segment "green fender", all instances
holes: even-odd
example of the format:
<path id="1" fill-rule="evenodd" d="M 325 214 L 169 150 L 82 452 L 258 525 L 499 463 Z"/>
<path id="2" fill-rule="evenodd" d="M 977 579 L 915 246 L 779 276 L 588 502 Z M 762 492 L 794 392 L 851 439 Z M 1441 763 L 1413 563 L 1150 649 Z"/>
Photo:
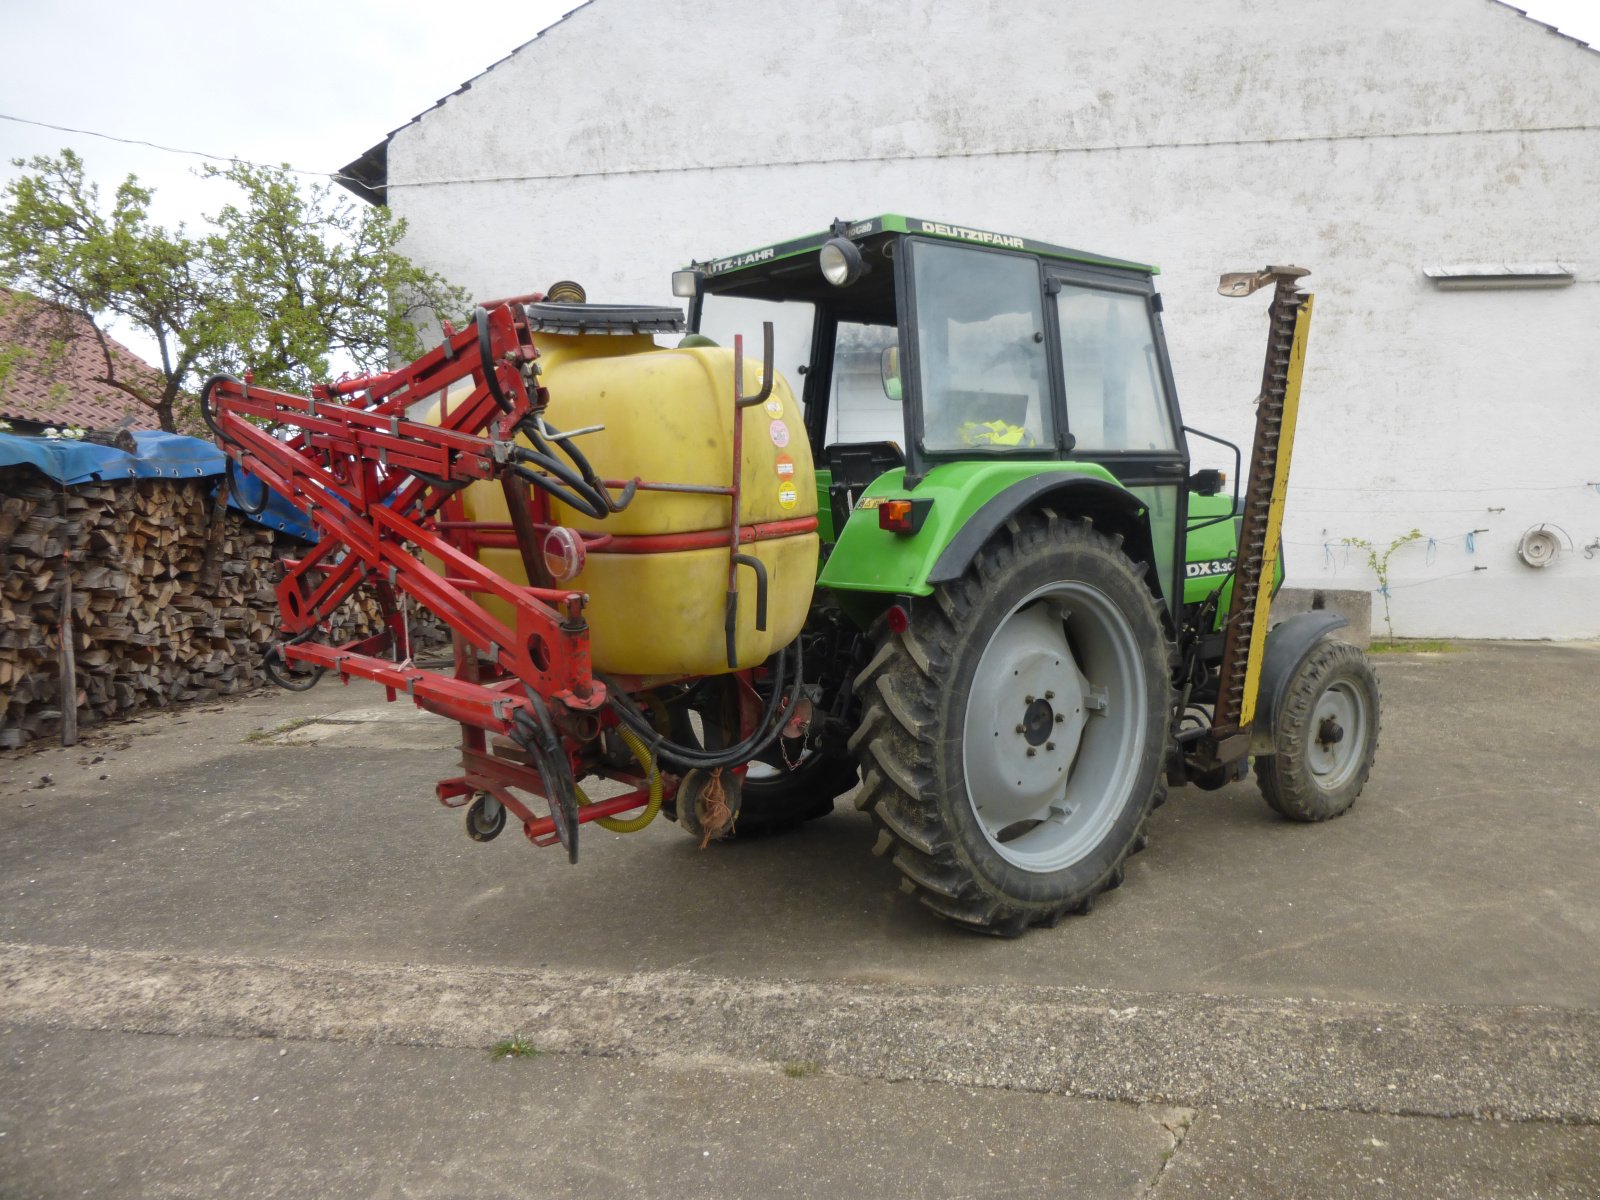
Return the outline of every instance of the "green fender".
<path id="1" fill-rule="evenodd" d="M 1134 518 L 1133 527 L 1143 529 L 1143 546 L 1129 545 L 1134 554 L 1148 557 L 1150 540 L 1144 505 L 1098 464 L 1075 462 L 1006 461 L 990 462 L 968 460 L 934 466 L 913 492 L 904 486 L 903 469 L 889 470 L 866 489 L 838 537 L 818 579 L 819 586 L 839 592 L 929 596 L 937 583 L 961 576 L 980 546 L 1016 512 L 1035 503 L 1052 503 L 1066 511 L 1109 510 Z M 884 500 L 895 498 L 931 501 L 922 527 L 914 534 L 892 533 L 879 528 L 877 510 Z"/>

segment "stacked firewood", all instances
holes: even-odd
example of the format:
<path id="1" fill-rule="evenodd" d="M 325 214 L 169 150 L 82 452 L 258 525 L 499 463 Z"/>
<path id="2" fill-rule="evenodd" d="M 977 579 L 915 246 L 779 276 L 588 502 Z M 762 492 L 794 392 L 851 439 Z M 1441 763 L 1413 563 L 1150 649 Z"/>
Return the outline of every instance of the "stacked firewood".
<path id="1" fill-rule="evenodd" d="M 304 553 L 304 544 L 250 522 L 214 502 L 215 480 L 128 480 L 63 487 L 27 466 L 0 470 L 0 750 L 59 732 L 66 703 L 75 702 L 76 722 L 86 725 L 149 707 L 212 699 L 260 683 L 262 650 L 274 635 L 277 613 L 273 587 L 275 559 Z M 379 612 L 375 599 L 360 591 L 343 608 L 332 636 L 341 641 L 379 628 Z M 62 678 L 75 679 L 76 697 L 63 698 Z M 63 629 L 73 653 L 64 655 Z"/>

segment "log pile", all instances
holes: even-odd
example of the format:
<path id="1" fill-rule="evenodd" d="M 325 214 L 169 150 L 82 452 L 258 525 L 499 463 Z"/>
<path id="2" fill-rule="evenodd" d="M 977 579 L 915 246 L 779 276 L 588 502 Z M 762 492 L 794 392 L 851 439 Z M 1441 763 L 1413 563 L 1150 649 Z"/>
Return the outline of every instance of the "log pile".
<path id="1" fill-rule="evenodd" d="M 64 712 L 61 630 L 70 625 L 77 722 L 85 726 L 150 707 L 215 699 L 265 681 L 259 666 L 264 645 L 272 638 L 277 615 L 272 583 L 274 559 L 304 553 L 305 545 L 221 508 L 211 498 L 215 480 L 128 480 L 63 487 L 27 466 L 0 470 L 0 750 L 58 733 Z M 359 591 L 342 609 L 333 637 L 342 641 L 378 627 L 377 601 Z"/>

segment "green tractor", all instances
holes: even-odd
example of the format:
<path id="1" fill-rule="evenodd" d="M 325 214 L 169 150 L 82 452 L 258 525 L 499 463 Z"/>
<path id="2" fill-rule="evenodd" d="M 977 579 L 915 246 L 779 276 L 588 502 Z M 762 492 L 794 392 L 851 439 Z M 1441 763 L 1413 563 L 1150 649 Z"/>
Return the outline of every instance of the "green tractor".
<path id="1" fill-rule="evenodd" d="M 1379 688 L 1362 652 L 1330 636 L 1345 620 L 1317 610 L 1269 626 L 1269 603 L 1281 580 L 1280 529 L 1312 298 L 1298 289 L 1296 267 L 1223 277 L 1224 296 L 1272 287 L 1269 340 L 1248 470 L 1237 447 L 1184 426 L 1163 333 L 1154 268 L 1018 238 L 890 214 L 691 267 L 674 275 L 674 293 L 689 301 L 689 344 L 730 341 L 733 333 L 767 324 L 767 369 L 797 380 L 817 478 L 823 561 L 804 641 L 806 707 L 746 775 L 737 833 L 762 833 L 824 815 L 854 787 L 907 891 L 940 915 L 969 928 L 1009 936 L 1090 908 L 1099 894 L 1122 883 L 1126 858 L 1144 847 L 1146 821 L 1174 784 L 1218 788 L 1243 777 L 1251 760 L 1266 802 L 1293 821 L 1322 821 L 1347 811 L 1366 783 L 1379 738 Z M 1233 490 L 1220 470 L 1191 471 L 1190 435 L 1230 447 Z"/>

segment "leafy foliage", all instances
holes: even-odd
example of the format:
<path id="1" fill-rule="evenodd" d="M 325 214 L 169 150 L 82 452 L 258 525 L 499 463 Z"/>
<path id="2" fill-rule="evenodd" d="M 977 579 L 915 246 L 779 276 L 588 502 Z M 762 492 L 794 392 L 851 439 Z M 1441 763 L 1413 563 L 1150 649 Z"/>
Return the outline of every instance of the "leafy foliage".
<path id="1" fill-rule="evenodd" d="M 153 194 L 131 175 L 117 187 L 108 211 L 103 209 L 99 188 L 85 177 L 82 160 L 69 149 L 56 158 L 41 156 L 12 163 L 33 171 L 7 184 L 0 216 L 0 279 L 64 309 L 90 317 L 104 358 L 106 382 L 154 410 L 163 428 L 172 429 L 175 402 L 219 328 L 216 283 L 199 241 L 151 222 L 147 212 Z M 159 348 L 162 388 L 159 394 L 119 376 L 104 331 L 108 321 L 120 317 L 150 335 Z"/>
<path id="2" fill-rule="evenodd" d="M 227 204 L 212 220 L 218 230 L 207 239 L 208 257 L 222 274 L 228 303 L 224 325 L 226 348 L 218 367 L 245 363 L 264 386 L 303 391 L 315 380 L 327 378 L 332 356 L 342 357 L 364 373 L 382 370 L 391 356 L 408 360 L 422 353 L 415 320 L 425 314 L 465 311 L 468 297 L 435 274 L 413 264 L 397 249 L 406 227 L 385 208 L 358 206 L 327 183 L 302 190 L 286 171 L 241 164 L 206 174 L 228 179 L 243 192 L 244 204 Z"/>
<path id="3" fill-rule="evenodd" d="M 1390 604 L 1389 562 L 1395 552 L 1404 546 L 1420 540 L 1425 536 L 1420 529 L 1415 528 L 1407 533 L 1396 537 L 1387 547 L 1380 550 L 1370 541 L 1357 537 L 1342 538 L 1342 544 L 1362 550 L 1366 553 L 1368 565 L 1378 579 L 1379 585 L 1378 590 L 1383 600 L 1385 621 L 1390 643 L 1395 642 Z"/>
<path id="4" fill-rule="evenodd" d="M 153 193 L 130 175 L 118 186 L 107 208 L 78 155 L 67 148 L 58 156 L 13 161 L 29 172 L 9 182 L 0 201 L 0 281 L 90 319 L 106 365 L 103 380 L 152 409 L 163 429 L 174 430 L 183 399 L 210 373 L 252 371 L 263 385 L 300 390 L 327 374 L 336 358 L 363 370 L 379 369 L 390 355 L 411 358 L 421 349 L 415 320 L 427 312 L 460 312 L 466 308 L 466 295 L 398 252 L 406 227 L 386 209 L 364 207 L 335 195 L 331 184 L 302 190 L 287 169 L 239 165 L 206 174 L 235 184 L 241 196 L 212 217 L 214 230 L 198 237 L 154 223 L 148 214 Z M 104 330 L 118 318 L 147 334 L 158 346 L 159 392 L 119 376 Z"/>

